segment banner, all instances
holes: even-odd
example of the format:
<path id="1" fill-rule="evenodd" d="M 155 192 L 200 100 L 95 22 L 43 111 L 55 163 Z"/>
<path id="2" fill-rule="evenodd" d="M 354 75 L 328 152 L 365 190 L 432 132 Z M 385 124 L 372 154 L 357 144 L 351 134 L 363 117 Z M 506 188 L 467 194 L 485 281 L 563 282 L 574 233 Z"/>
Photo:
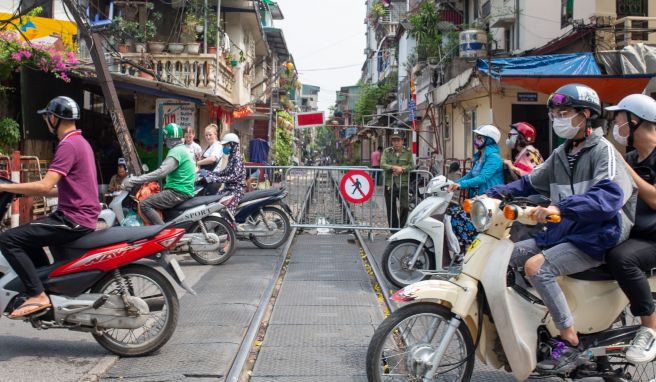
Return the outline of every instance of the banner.
<path id="1" fill-rule="evenodd" d="M 156 115 L 155 128 L 158 129 L 163 127 L 170 123 L 176 123 L 184 129 L 191 128 L 195 131 L 196 117 L 196 106 L 194 103 L 181 101 L 176 99 L 156 99 Z"/>

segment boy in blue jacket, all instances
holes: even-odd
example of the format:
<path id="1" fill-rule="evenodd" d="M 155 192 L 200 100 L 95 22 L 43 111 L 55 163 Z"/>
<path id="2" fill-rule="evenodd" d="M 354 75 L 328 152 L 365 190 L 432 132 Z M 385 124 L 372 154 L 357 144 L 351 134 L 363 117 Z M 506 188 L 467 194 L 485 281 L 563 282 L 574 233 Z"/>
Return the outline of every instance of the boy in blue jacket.
<path id="1" fill-rule="evenodd" d="M 581 272 L 602 265 L 605 251 L 627 239 L 634 221 L 636 198 L 636 186 L 627 171 L 620 155 L 608 141 L 591 128 L 591 120 L 601 115 L 601 105 L 597 93 L 586 85 L 570 84 L 560 88 L 548 98 L 549 116 L 553 123 L 554 133 L 567 140 L 554 151 L 548 159 L 531 173 L 508 185 L 495 187 L 487 192 L 488 196 L 498 198 L 510 192 L 515 196 L 527 196 L 537 193 L 549 196 L 553 204 L 548 207 L 536 207 L 531 218 L 543 224 L 549 215 L 561 215 L 560 224 L 547 224 L 546 230 L 538 234 L 534 238 L 516 243 L 510 264 L 515 267 L 523 267 L 529 280 L 544 301 L 560 334 L 560 339 L 555 339 L 554 348 L 564 350 L 552 352 L 552 358 L 538 363 L 537 368 L 544 372 L 561 373 L 571 371 L 583 361 L 578 337 L 566 299 L 556 279 L 560 276 Z"/>

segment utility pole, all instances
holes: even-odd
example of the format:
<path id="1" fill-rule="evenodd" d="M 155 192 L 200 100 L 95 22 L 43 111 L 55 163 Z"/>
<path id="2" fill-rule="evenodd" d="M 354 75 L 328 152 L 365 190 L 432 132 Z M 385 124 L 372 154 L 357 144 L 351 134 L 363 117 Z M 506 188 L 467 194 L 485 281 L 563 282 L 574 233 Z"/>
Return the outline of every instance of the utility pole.
<path id="1" fill-rule="evenodd" d="M 105 103 L 112 121 L 122 152 L 131 173 L 137 175 L 141 175 L 141 163 L 128 129 L 126 123 L 119 101 L 117 93 L 110 73 L 105 61 L 101 37 L 95 32 L 90 29 L 78 7 L 77 0 L 62 0 L 63 4 L 68 9 L 75 21 L 82 37 L 89 48 L 96 72 L 103 94 Z"/>

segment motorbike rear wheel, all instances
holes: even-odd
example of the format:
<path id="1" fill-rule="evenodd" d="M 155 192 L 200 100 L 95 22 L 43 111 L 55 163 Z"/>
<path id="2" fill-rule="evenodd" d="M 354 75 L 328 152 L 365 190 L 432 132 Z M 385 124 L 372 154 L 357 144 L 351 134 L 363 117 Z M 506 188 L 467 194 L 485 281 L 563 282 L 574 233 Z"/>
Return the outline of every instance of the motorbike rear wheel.
<path id="1" fill-rule="evenodd" d="M 408 269 L 407 262 L 410 261 L 420 243 L 416 240 L 406 239 L 397 241 L 390 243 L 386 248 L 382 260 L 382 266 L 384 273 L 388 280 L 398 288 L 402 288 L 413 283 L 428 279 L 430 276 L 423 274 L 417 270 L 432 270 L 436 269 L 434 255 L 424 246 L 415 263 L 415 270 Z"/>
<path id="2" fill-rule="evenodd" d="M 266 220 L 267 226 L 275 225 L 275 228 L 271 227 L 266 227 L 270 230 L 272 228 L 278 232 L 271 236 L 258 237 L 256 236 L 251 236 L 251 240 L 257 247 L 265 249 L 274 249 L 279 247 L 286 242 L 291 232 L 291 228 L 289 219 L 286 213 L 277 207 L 265 206 L 258 214 L 256 221 L 258 223 L 262 222 L 262 216 L 264 216 Z"/>
<path id="3" fill-rule="evenodd" d="M 366 369 L 369 382 L 396 381 L 421 381 L 431 367 L 429 362 L 440 343 L 450 321 L 454 316 L 446 307 L 432 303 L 415 303 L 400 308 L 385 319 L 377 329 L 369 344 L 366 359 Z M 432 381 L 469 381 L 472 375 L 475 359 L 473 355 L 474 347 L 471 335 L 465 324 L 461 323 L 451 339 Z"/>
<path id="4" fill-rule="evenodd" d="M 158 271 L 148 266 L 137 264 L 131 264 L 120 268 L 120 273 L 131 296 L 142 298 L 148 304 L 150 311 L 147 321 L 142 327 L 135 329 L 105 329 L 102 334 L 92 334 L 98 343 L 106 349 L 117 355 L 125 357 L 134 357 L 147 355 L 157 350 L 167 343 L 173 334 L 177 325 L 179 313 L 179 302 L 175 290 L 167 278 Z M 121 289 L 112 271 L 91 288 L 91 293 L 110 294 L 120 294 Z"/>
<path id="5" fill-rule="evenodd" d="M 219 265 L 224 263 L 234 254 L 236 237 L 234 229 L 231 223 L 227 220 L 223 218 L 215 216 L 210 216 L 202 220 L 207 231 L 215 234 L 221 238 L 225 237 L 225 243 L 222 238 L 220 248 L 216 251 L 198 251 L 190 250 L 191 257 L 199 263 L 205 265 Z M 203 233 L 199 224 L 195 224 L 191 231 L 193 233 Z"/>

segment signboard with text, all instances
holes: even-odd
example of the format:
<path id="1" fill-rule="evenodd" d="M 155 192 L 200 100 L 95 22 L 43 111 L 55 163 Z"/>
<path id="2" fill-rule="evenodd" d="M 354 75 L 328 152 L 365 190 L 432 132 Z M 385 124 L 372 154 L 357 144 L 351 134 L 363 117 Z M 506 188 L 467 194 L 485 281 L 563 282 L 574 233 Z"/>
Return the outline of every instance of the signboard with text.
<path id="1" fill-rule="evenodd" d="M 179 125 L 184 129 L 190 128 L 195 128 L 195 123 L 196 105 L 190 102 L 186 102 L 174 99 L 156 99 L 156 115 L 155 128 L 158 129 L 163 127 L 170 123 L 175 123 Z"/>

